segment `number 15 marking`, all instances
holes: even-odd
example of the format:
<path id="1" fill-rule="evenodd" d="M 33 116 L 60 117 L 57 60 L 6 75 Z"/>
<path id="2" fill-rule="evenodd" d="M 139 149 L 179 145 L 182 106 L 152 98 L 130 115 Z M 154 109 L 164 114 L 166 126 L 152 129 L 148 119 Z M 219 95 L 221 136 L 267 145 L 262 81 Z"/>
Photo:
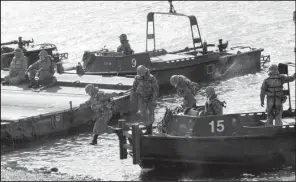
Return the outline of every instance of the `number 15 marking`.
<path id="1" fill-rule="evenodd" d="M 224 127 L 224 123 L 223 125 L 224 120 L 218 120 L 217 123 L 216 130 L 215 127 L 215 121 L 210 122 L 209 124 L 211 127 L 211 132 L 214 133 L 215 131 L 222 132 L 223 132 L 225 128 Z"/>

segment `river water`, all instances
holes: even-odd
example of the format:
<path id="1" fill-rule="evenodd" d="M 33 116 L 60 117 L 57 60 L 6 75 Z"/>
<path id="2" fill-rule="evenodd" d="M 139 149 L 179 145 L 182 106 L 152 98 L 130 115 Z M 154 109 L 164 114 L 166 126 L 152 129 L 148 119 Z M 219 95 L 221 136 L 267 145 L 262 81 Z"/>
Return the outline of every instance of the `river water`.
<path id="1" fill-rule="evenodd" d="M 57 45 L 60 52 L 69 52 L 68 66 L 75 65 L 80 61 L 85 50 L 97 50 L 104 47 L 115 50 L 119 44 L 118 36 L 122 33 L 126 33 L 133 49 L 137 52 L 145 50 L 146 16 L 148 12 L 153 11 L 168 12 L 169 6 L 167 1 L 150 1 L 141 2 L 137 1 L 109 2 L 100 1 L 88 2 L 77 1 L 73 2 L 59 1 L 1 2 L 1 42 L 16 40 L 19 35 L 26 40 L 33 38 L 36 43 L 53 43 Z M 96 146 L 87 145 L 91 139 L 91 132 L 50 140 L 45 143 L 36 144 L 24 149 L 15 151 L 1 156 L 1 180 L 148 180 L 211 180 L 215 179 L 234 180 L 295 180 L 295 172 L 288 168 L 273 172 L 256 174 L 243 173 L 237 176 L 231 174 L 206 177 L 199 176 L 197 171 L 190 172 L 158 173 L 140 169 L 140 167 L 132 165 L 132 159 L 119 160 L 118 140 L 115 135 L 104 135 L 100 137 L 100 143 Z M 182 1 L 173 2 L 178 13 L 191 14 L 196 16 L 199 23 L 202 38 L 209 43 L 218 43 L 218 39 L 228 40 L 230 46 L 244 45 L 264 49 L 263 55 L 271 54 L 271 62 L 295 62 L 293 50 L 295 46 L 295 27 L 292 18 L 295 2 L 283 2 L 279 1 L 269 2 L 220 2 L 210 1 L 206 2 Z M 222 82 L 212 83 L 221 99 L 227 102 L 225 113 L 264 111 L 260 104 L 259 92 L 262 81 L 268 75 L 263 71 L 259 73 L 235 78 Z M 156 47 L 171 50 L 183 49 L 191 44 L 188 19 L 160 17 L 156 16 Z M 177 106 L 182 101 L 173 94 L 159 98 L 156 117 L 159 121 L 164 111 L 163 105 Z M 41 173 L 35 170 L 44 167 L 57 167 L 60 173 L 48 174 Z M 295 106 L 295 81 L 290 85 L 292 106 Z M 205 101 L 203 87 L 197 97 L 198 105 L 202 105 Z M 295 68 L 291 66 L 289 70 L 291 74 L 295 72 Z M 288 107 L 287 103 L 284 108 Z"/>

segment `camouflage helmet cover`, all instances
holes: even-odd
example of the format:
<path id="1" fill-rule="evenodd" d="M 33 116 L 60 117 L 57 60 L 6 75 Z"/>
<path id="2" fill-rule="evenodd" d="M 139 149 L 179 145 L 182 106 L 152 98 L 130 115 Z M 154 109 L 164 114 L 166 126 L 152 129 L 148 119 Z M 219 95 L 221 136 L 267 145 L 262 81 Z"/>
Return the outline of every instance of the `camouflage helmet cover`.
<path id="1" fill-rule="evenodd" d="M 172 75 L 170 79 L 171 86 L 172 85 L 174 86 L 178 85 L 179 79 L 178 80 L 178 75 Z"/>
<path id="2" fill-rule="evenodd" d="M 40 50 L 39 56 L 43 56 L 46 57 L 48 55 L 47 51 L 43 50 L 41 52 Z"/>
<path id="3" fill-rule="evenodd" d="M 137 68 L 137 74 L 141 76 L 143 76 L 147 73 L 148 69 L 144 66 L 143 65 L 139 65 Z"/>
<path id="4" fill-rule="evenodd" d="M 127 35 L 125 34 L 121 34 L 119 37 L 121 41 L 123 41 L 127 40 Z"/>
<path id="5" fill-rule="evenodd" d="M 94 95 L 94 93 L 99 91 L 99 89 L 92 84 L 88 84 L 85 88 L 85 92 L 90 94 L 93 95 Z"/>
<path id="6" fill-rule="evenodd" d="M 214 94 L 215 94 L 215 91 L 213 87 L 207 87 L 205 91 L 207 96 L 208 97 L 209 97 Z"/>
<path id="7" fill-rule="evenodd" d="M 22 49 L 18 48 L 17 47 L 14 51 L 14 53 L 19 52 L 17 53 L 22 53 Z"/>
<path id="8" fill-rule="evenodd" d="M 268 69 L 268 73 L 278 73 L 279 71 L 278 70 L 278 66 L 275 64 L 271 64 L 273 65 L 270 65 Z"/>

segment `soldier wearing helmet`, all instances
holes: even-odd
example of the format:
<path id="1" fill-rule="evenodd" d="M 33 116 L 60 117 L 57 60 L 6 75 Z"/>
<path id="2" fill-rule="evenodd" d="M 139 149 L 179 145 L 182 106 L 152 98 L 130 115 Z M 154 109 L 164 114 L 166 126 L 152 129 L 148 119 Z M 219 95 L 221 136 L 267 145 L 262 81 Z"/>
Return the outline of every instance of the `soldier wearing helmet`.
<path id="1" fill-rule="evenodd" d="M 130 44 L 129 43 L 129 39 L 128 41 L 127 36 L 126 34 L 122 34 L 119 36 L 121 44 L 117 49 L 117 52 L 121 52 L 126 55 L 130 55 L 134 53 L 134 52 L 131 48 Z"/>
<path id="2" fill-rule="evenodd" d="M 41 84 L 43 85 L 48 84 L 53 82 L 55 83 L 56 82 L 56 78 L 52 75 L 54 75 L 55 66 L 57 66 L 53 63 L 52 58 L 50 55 L 48 55 L 47 51 L 43 50 L 39 52 L 39 55 L 40 59 L 33 64 L 29 66 L 29 67 L 26 72 L 26 74 L 29 73 L 29 77 L 30 83 L 28 87 L 30 88 L 34 87 L 38 87 L 40 83 Z"/>
<path id="3" fill-rule="evenodd" d="M 191 81 L 186 77 L 182 75 L 173 75 L 172 77 L 171 75 L 170 81 L 171 85 L 175 87 L 179 96 L 184 98 L 182 106 L 185 110 L 185 112 L 192 108 L 195 108 L 196 106 L 196 101 L 195 96 L 200 87 L 197 83 Z"/>
<path id="4" fill-rule="evenodd" d="M 219 100 L 216 93 L 215 92 L 214 88 L 209 86 L 209 87 L 206 88 L 205 93 L 206 91 L 207 100 L 205 104 L 205 110 L 200 112 L 200 116 L 215 115 L 222 115 L 223 113 L 223 107 L 226 107 L 225 104 L 227 102 L 223 101 L 223 102 Z"/>
<path id="5" fill-rule="evenodd" d="M 89 107 L 94 114 L 93 117 L 96 122 L 95 123 L 93 129 L 93 133 L 94 135 L 92 140 L 90 144 L 92 145 L 96 145 L 98 136 L 100 135 L 108 132 L 108 123 L 112 117 L 113 115 L 113 111 L 115 107 L 114 103 L 112 101 L 112 97 L 114 97 L 118 95 L 122 95 L 123 94 L 111 93 L 105 93 L 99 90 L 98 88 L 91 84 L 88 84 L 85 88 L 85 92 L 91 97 L 86 102 L 80 105 L 79 109 L 87 108 Z"/>
<path id="6" fill-rule="evenodd" d="M 131 91 L 131 102 L 137 101 L 138 103 L 138 108 L 147 129 L 146 134 L 152 134 L 152 125 L 154 121 L 154 110 L 156 106 L 156 100 L 158 96 L 159 88 L 158 82 L 154 76 L 150 74 L 150 70 L 141 64 L 137 69 L 137 74 L 134 81 Z"/>
<path id="7" fill-rule="evenodd" d="M 261 106 L 264 107 L 264 103 L 265 95 L 267 96 L 267 104 L 266 108 L 267 116 L 267 120 L 266 124 L 269 125 L 273 125 L 273 119 L 275 119 L 275 125 L 282 125 L 282 120 L 281 120 L 283 109 L 283 104 L 286 100 L 286 96 L 283 93 L 283 84 L 286 83 L 291 82 L 295 80 L 295 72 L 293 76 L 288 76 L 280 75 L 279 70 L 278 72 L 278 67 L 276 64 L 272 64 L 268 69 L 268 76 L 263 82 L 261 88 L 260 98 L 261 100 Z"/>
<path id="8" fill-rule="evenodd" d="M 26 80 L 25 73 L 28 66 L 28 58 L 25 56 L 20 48 L 16 48 L 14 51 L 15 56 L 13 58 L 10 64 L 9 73 L 9 75 L 5 77 L 4 76 L 4 81 L 1 83 L 4 85 L 9 85 L 9 84 L 13 85 L 17 85 Z"/>

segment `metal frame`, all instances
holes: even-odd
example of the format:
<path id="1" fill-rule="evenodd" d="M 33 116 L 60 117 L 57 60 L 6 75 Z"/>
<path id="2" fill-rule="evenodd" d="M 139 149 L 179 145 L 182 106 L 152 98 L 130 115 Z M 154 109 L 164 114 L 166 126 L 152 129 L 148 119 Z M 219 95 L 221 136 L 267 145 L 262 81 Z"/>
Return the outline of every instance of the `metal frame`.
<path id="1" fill-rule="evenodd" d="M 160 15 L 164 15 L 179 16 L 188 17 L 190 22 L 191 30 L 193 45 L 193 47 L 196 54 L 196 48 L 198 47 L 194 44 L 200 43 L 200 47 L 202 47 L 202 40 L 198 24 L 196 17 L 192 15 L 188 15 L 176 13 L 172 13 L 154 12 L 149 12 L 147 16 L 146 36 L 146 53 L 148 50 L 148 39 L 154 39 L 154 47 L 153 51 L 157 50 L 156 49 L 155 44 L 155 30 L 154 15 L 156 14 Z M 198 38 L 194 38 L 193 29 L 192 27 L 196 25 L 197 27 L 197 28 L 199 36 Z M 153 22 L 153 33 L 151 34 L 148 33 L 148 30 L 149 22 Z"/>

